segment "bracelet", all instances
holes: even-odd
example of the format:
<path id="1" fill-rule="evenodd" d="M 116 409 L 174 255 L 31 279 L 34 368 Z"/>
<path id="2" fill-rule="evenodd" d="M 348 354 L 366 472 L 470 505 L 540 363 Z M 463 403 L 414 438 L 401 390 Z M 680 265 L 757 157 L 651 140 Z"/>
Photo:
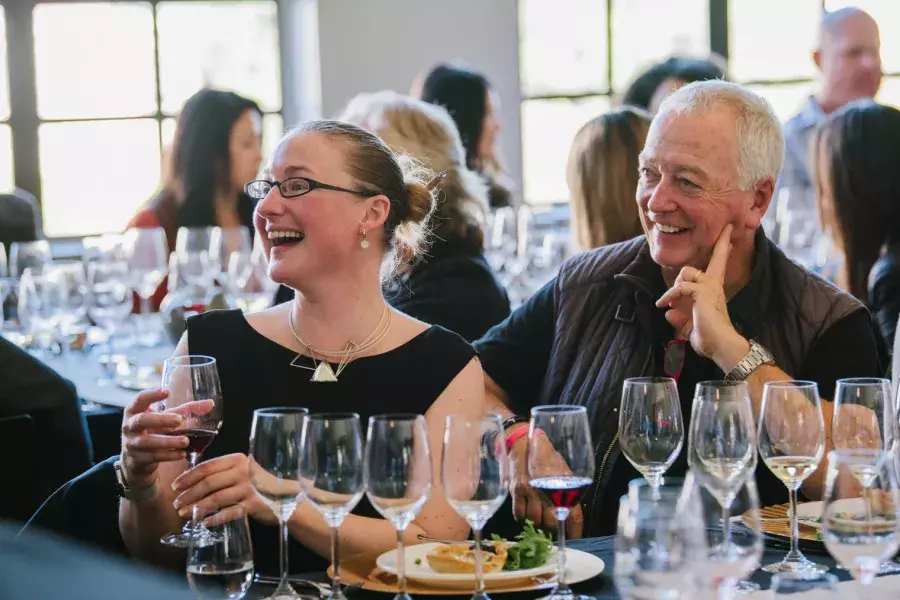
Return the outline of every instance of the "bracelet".
<path id="1" fill-rule="evenodd" d="M 514 445 L 522 438 L 528 436 L 530 427 L 519 427 L 505 438 L 505 442 L 507 453 L 511 452 Z M 544 434 L 543 430 L 535 428 L 533 436 Z"/>
<path id="2" fill-rule="evenodd" d="M 530 418 L 525 416 L 515 415 L 503 421 L 502 425 L 502 429 L 505 431 L 510 427 L 516 424 L 521 423 L 530 423 Z"/>

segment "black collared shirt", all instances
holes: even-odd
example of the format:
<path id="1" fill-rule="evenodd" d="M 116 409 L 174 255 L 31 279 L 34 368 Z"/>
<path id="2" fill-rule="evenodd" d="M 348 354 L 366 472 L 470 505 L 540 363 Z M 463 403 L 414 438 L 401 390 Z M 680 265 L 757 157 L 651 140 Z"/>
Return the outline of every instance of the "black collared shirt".
<path id="1" fill-rule="evenodd" d="M 527 415 L 529 399 L 533 403 L 539 396 L 553 344 L 555 327 L 554 286 L 552 282 L 539 291 L 504 322 L 475 344 L 485 370 L 516 402 L 516 411 Z M 850 377 L 883 377 L 874 334 L 867 311 L 862 308 L 833 324 L 813 346 L 798 373 L 789 373 L 793 378 L 818 381 L 821 397 L 832 399 L 836 379 Z M 772 294 L 773 283 L 767 239 L 758 231 L 754 264 L 749 283 L 728 303 L 729 314 L 737 330 L 747 338 L 754 338 L 762 328 L 764 314 L 777 314 L 777 294 Z M 600 521 L 598 535 L 615 534 L 619 498 L 627 492 L 628 482 L 641 476 L 619 453 L 604 492 L 601 509 L 594 517 Z M 688 344 L 678 387 L 686 431 L 690 420 L 691 406 L 696 384 L 701 381 L 722 379 L 725 375 L 712 360 L 698 356 Z M 664 320 L 665 309 L 655 309 L 650 327 L 656 371 L 652 375 L 665 376 L 662 368 L 665 345 L 674 337 L 674 329 Z M 642 287 L 649 290 L 654 301 L 667 290 L 660 269 L 647 255 L 629 268 L 630 275 L 640 280 Z M 763 506 L 788 501 L 787 488 L 759 461 L 757 479 Z M 669 472 L 672 477 L 686 473 L 686 453 L 684 449 Z"/>

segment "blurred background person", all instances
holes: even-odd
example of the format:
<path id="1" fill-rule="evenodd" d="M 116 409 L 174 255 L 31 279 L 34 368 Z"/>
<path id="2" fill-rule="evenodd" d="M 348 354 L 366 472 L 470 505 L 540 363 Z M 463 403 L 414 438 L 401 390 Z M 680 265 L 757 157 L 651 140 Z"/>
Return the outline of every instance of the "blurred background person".
<path id="1" fill-rule="evenodd" d="M 818 92 L 808 98 L 801 111 L 784 125 L 786 151 L 782 173 L 777 183 L 775 194 L 764 221 L 767 233 L 793 258 L 816 242 L 817 236 L 797 236 L 791 233 L 791 244 L 802 247 L 794 248 L 787 244 L 786 221 L 792 213 L 799 223 L 814 221 L 815 211 L 815 192 L 811 175 L 810 142 L 816 127 L 826 116 L 853 100 L 865 98 L 874 98 L 880 87 L 883 75 L 880 51 L 881 47 L 878 25 L 870 15 L 858 8 L 847 8 L 824 14 L 819 27 L 817 44 L 812 56 L 820 75 L 821 86 Z"/>
<path id="2" fill-rule="evenodd" d="M 161 189 L 129 222 L 128 228 L 146 228 L 161 227 L 165 230 L 170 253 L 175 250 L 178 229 L 182 227 L 213 227 L 232 228 L 245 227 L 252 237 L 254 201 L 244 193 L 243 185 L 257 177 L 262 159 L 261 146 L 261 110 L 255 102 L 231 92 L 205 89 L 192 96 L 185 104 L 176 123 L 175 138 L 169 151 L 168 162 Z M 164 282 L 153 298 L 153 306 L 158 307 L 167 290 Z"/>
<path id="3" fill-rule="evenodd" d="M 570 193 L 571 227 L 578 249 L 582 251 L 630 239 L 643 233 L 635 198 L 638 179 L 638 157 L 644 145 L 651 121 L 650 115 L 641 109 L 625 106 L 593 119 L 579 130 L 572 144 L 567 165 L 567 181 Z"/>
<path id="4" fill-rule="evenodd" d="M 442 63 L 435 66 L 413 84 L 412 95 L 426 102 L 444 107 L 455 122 L 465 150 L 465 163 L 468 168 L 481 174 L 487 180 L 490 206 L 494 208 L 516 204 L 513 195 L 513 183 L 504 171 L 496 149 L 496 139 L 500 126 L 496 116 L 500 108 L 498 96 L 485 76 L 472 68 L 459 64 Z"/>
<path id="5" fill-rule="evenodd" d="M 896 177 L 900 167 L 900 110 L 868 100 L 859 100 L 847 105 L 831 115 L 821 125 L 814 138 L 815 157 L 814 170 L 818 194 L 817 202 L 823 229 L 831 235 L 837 248 L 844 256 L 836 283 L 868 305 L 884 343 L 884 349 L 893 348 L 900 307 L 900 180 Z"/>
<path id="6" fill-rule="evenodd" d="M 656 113 L 661 103 L 668 95 L 688 83 L 726 78 L 724 59 L 716 55 L 711 55 L 707 58 L 673 56 L 653 65 L 636 77 L 623 94 L 620 104 L 648 110 L 651 115 Z"/>
<path id="7" fill-rule="evenodd" d="M 511 309 L 506 293 L 495 277 L 484 256 L 484 237 L 483 225 L 488 207 L 486 183 L 478 174 L 465 166 L 465 152 L 453 121 L 443 108 L 390 91 L 357 95 L 340 116 L 341 120 L 365 127 L 383 139 L 395 152 L 408 154 L 436 173 L 445 172 L 445 177 L 435 182 L 437 199 L 431 235 L 432 245 L 427 253 L 401 268 L 397 276 L 385 284 L 385 297 L 392 307 L 426 323 L 443 326 L 471 341 L 479 338 L 491 327 L 507 317 Z M 279 290 L 279 300 L 290 298 L 285 287 Z"/>

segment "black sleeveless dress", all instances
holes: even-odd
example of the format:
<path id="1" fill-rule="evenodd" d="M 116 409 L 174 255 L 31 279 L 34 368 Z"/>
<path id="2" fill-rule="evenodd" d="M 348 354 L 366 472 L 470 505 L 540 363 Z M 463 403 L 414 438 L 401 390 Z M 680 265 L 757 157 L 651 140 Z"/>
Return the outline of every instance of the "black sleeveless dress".
<path id="1" fill-rule="evenodd" d="M 315 383 L 310 381 L 311 371 L 289 366 L 298 353 L 265 337 L 252 328 L 239 310 L 214 310 L 188 319 L 189 353 L 212 356 L 216 359 L 223 395 L 224 420 L 220 433 L 205 453 L 205 459 L 233 453 L 247 453 L 252 416 L 254 409 L 275 406 L 298 406 L 307 408 L 310 412 L 356 412 L 360 417 L 363 437 L 369 416 L 387 412 L 424 413 L 476 354 L 471 345 L 458 335 L 438 326 L 433 326 L 401 346 L 384 353 L 354 360 L 343 371 L 337 383 Z M 251 521 L 255 565 L 258 573 L 278 575 L 278 528 Z M 292 573 L 324 570 L 329 562 L 290 537 L 289 560 Z M 381 518 L 364 496 L 353 512 L 358 515 Z"/>

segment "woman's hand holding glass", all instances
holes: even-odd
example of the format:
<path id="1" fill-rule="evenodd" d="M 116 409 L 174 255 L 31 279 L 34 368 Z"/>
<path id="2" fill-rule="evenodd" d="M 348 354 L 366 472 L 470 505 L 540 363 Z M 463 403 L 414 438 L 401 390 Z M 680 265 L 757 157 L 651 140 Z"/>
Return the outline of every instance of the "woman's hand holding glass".
<path id="1" fill-rule="evenodd" d="M 165 389 L 141 391 L 132 403 L 125 408 L 123 416 L 121 461 L 124 467 L 127 482 L 130 487 L 143 488 L 150 486 L 156 481 L 159 463 L 186 460 L 189 441 L 187 437 L 164 435 L 160 432 L 170 432 L 179 428 L 183 422 L 181 414 L 175 411 L 158 411 L 157 403 L 166 399 L 170 393 Z"/>

